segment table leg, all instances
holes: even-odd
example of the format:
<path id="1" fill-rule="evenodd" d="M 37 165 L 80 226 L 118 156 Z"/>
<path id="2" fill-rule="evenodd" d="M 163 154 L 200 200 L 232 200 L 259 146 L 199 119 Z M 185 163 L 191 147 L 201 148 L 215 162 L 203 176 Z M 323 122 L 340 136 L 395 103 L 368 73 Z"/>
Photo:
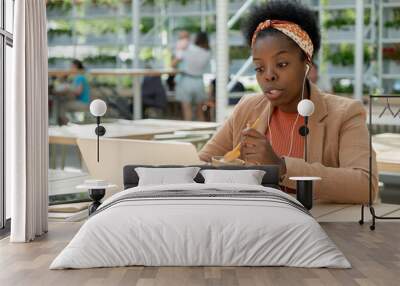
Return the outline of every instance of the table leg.
<path id="1" fill-rule="evenodd" d="M 138 76 L 134 76 L 133 79 L 133 105 L 134 109 L 133 111 L 134 119 L 139 120 L 137 119 L 142 119 L 143 115 L 142 114 L 142 107 L 141 88 L 141 78 Z"/>
<path id="2" fill-rule="evenodd" d="M 67 146 L 65 145 L 61 145 L 62 150 L 61 153 L 61 168 L 63 171 L 65 167 L 66 155 L 66 150 Z"/>
<path id="3" fill-rule="evenodd" d="M 49 151 L 50 155 L 49 153 L 50 168 L 52 169 L 56 169 L 56 145 L 54 144 L 50 144 L 49 149 Z"/>
<path id="4" fill-rule="evenodd" d="M 298 201 L 300 201 L 303 205 L 303 206 L 309 210 L 312 208 L 313 204 L 313 181 L 309 180 L 298 180 L 297 183 L 296 197 Z"/>
<path id="5" fill-rule="evenodd" d="M 89 196 L 93 201 L 93 203 L 88 207 L 89 215 L 89 216 L 96 211 L 96 210 L 101 204 L 100 200 L 104 197 L 105 193 L 105 189 L 89 189 Z"/>

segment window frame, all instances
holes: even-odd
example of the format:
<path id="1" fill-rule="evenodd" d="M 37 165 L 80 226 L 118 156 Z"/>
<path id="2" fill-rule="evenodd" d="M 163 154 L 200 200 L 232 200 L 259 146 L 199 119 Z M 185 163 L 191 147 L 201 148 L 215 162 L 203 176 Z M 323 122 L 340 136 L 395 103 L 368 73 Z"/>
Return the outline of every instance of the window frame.
<path id="1" fill-rule="evenodd" d="M 10 226 L 10 220 L 7 220 L 6 215 L 6 199 L 5 176 L 5 125 L 5 100 L 6 84 L 5 80 L 6 66 L 6 48 L 7 46 L 13 48 L 13 34 L 7 31 L 6 30 L 6 17 L 5 13 L 6 7 L 6 0 L 0 0 L 0 11 L 1 15 L 0 28 L 0 96 L 0 237 L 9 232 Z M 13 6 L 12 10 L 14 14 L 14 9 L 15 1 L 11 0 Z"/>

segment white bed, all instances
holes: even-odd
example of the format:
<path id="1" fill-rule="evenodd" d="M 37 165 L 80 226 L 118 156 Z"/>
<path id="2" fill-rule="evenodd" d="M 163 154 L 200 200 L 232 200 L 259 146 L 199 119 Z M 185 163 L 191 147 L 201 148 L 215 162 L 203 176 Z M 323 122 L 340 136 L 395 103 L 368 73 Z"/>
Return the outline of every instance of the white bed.
<path id="1" fill-rule="evenodd" d="M 159 266 L 275 266 L 350 268 L 350 264 L 316 221 L 294 198 L 276 189 L 262 186 L 230 184 L 193 184 L 182 184 L 134 187 L 114 195 L 106 200 L 97 211 L 81 228 L 74 238 L 52 263 L 49 269 L 110 267 L 134 265 Z M 175 194 L 172 196 L 163 196 L 167 193 Z M 190 196 L 195 192 L 200 196 Z"/>

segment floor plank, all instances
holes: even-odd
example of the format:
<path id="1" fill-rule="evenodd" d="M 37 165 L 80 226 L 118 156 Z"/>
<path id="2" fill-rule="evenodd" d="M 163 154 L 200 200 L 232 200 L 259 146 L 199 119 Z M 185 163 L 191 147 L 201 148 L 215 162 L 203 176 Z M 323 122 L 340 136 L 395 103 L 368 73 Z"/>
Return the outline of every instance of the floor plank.
<path id="1" fill-rule="evenodd" d="M 4 286 L 25 285 L 64 285 L 68 286 L 77 285 L 109 285 L 166 286 L 194 285 L 203 286 L 215 285 L 244 286 L 283 285 L 363 285 L 390 286 L 398 285 L 398 274 L 400 270 L 400 225 L 396 223 L 379 221 L 375 231 L 370 231 L 367 224 L 360 226 L 357 222 L 321 223 L 322 227 L 343 252 L 352 264 L 353 269 L 314 269 L 279 267 L 131 267 L 106 268 L 78 270 L 64 270 L 50 271 L 48 267 L 54 258 L 70 240 L 83 223 L 50 223 L 50 229 L 49 233 L 29 244 L 10 244 L 7 239 L 0 241 L 0 285 Z"/>
<path id="2" fill-rule="evenodd" d="M 312 209 L 310 211 L 313 216 L 318 219 L 319 218 L 326 215 L 331 214 L 342 211 L 343 210 L 347 208 L 351 207 L 351 205 L 341 204 L 337 204 L 319 203 L 314 203 L 314 205 Z"/>

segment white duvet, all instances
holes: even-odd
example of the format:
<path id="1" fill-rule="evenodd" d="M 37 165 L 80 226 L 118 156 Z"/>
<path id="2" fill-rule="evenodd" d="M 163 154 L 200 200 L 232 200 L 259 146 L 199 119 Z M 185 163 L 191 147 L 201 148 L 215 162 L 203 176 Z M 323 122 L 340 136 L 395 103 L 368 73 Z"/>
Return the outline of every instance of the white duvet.
<path id="1" fill-rule="evenodd" d="M 115 204 L 121 198 L 137 192 L 178 190 L 205 191 L 210 188 L 218 191 L 261 190 L 272 194 L 279 195 L 296 202 L 292 197 L 276 189 L 251 185 L 215 184 L 181 184 L 173 185 L 137 187 L 120 192 L 109 198 L 99 207 L 104 209 L 89 218 L 72 240 L 51 264 L 49 269 L 105 267 L 136 265 L 158 266 L 276 266 L 350 268 L 350 264 L 312 216 L 288 204 L 257 198 L 237 198 L 233 197 L 219 198 L 207 197 L 157 198 L 121 201 Z"/>

